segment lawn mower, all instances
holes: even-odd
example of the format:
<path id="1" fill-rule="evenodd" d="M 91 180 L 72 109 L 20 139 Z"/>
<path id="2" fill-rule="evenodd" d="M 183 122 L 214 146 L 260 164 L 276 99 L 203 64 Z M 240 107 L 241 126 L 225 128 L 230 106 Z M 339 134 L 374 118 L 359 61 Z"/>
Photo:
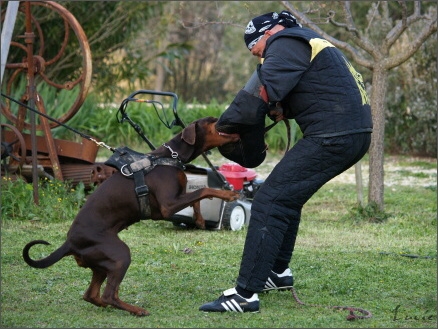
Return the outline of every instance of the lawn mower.
<path id="1" fill-rule="evenodd" d="M 188 181 L 186 191 L 191 192 L 197 189 L 205 187 L 235 190 L 241 193 L 238 201 L 228 202 L 215 198 L 202 200 L 200 204 L 202 214 L 208 229 L 217 230 L 224 228 L 236 231 L 241 229 L 249 223 L 252 199 L 264 181 L 257 178 L 256 172 L 252 169 L 245 168 L 235 163 L 227 163 L 215 167 L 208 158 L 207 154 L 203 152 L 202 156 L 207 164 L 206 168 L 191 164 L 185 164 L 185 171 Z M 150 90 L 137 90 L 123 100 L 117 114 L 118 123 L 128 122 L 153 151 L 156 147 L 144 134 L 142 128 L 129 117 L 127 109 L 130 102 L 145 103 L 150 105 L 144 108 L 154 110 L 161 122 L 169 129 L 178 126 L 183 129 L 187 126 L 179 116 L 177 110 L 178 97 L 175 93 Z M 195 227 L 192 207 L 187 207 L 165 220 L 171 221 L 176 226 L 189 227 Z M 163 98 L 170 99 L 169 106 L 164 106 L 161 100 Z M 144 95 L 151 96 L 156 99 L 144 99 Z"/>

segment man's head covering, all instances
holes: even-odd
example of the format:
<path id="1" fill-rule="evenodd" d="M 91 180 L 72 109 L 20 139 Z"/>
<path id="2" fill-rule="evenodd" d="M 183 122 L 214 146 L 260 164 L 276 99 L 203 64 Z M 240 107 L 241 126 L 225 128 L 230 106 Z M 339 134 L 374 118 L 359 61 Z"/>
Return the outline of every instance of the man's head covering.
<path id="1" fill-rule="evenodd" d="M 249 50 L 251 50 L 256 43 L 261 39 L 266 31 L 272 29 L 275 25 L 279 24 L 287 28 L 297 26 L 301 27 L 301 24 L 299 24 L 294 16 L 290 12 L 286 11 L 282 11 L 280 14 L 273 12 L 268 13 L 257 17 L 252 19 L 248 24 L 245 30 L 244 40 Z"/>

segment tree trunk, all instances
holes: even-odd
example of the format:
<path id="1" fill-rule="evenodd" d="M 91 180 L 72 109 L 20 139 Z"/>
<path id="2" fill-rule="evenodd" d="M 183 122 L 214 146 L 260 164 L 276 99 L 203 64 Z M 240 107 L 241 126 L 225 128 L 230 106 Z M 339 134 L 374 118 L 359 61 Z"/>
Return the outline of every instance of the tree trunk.
<path id="1" fill-rule="evenodd" d="M 165 59 L 161 58 L 157 58 L 156 70 L 155 89 L 155 90 L 159 91 L 163 91 L 165 79 L 165 70 L 163 66 L 164 64 L 165 66 Z M 158 95 L 154 95 L 154 100 L 157 101 L 161 101 L 162 97 Z"/>
<path id="2" fill-rule="evenodd" d="M 373 119 L 373 130 L 371 143 L 369 151 L 369 188 L 368 203 L 376 203 L 380 210 L 384 210 L 384 143 L 385 121 L 386 95 L 388 75 L 388 71 L 377 64 L 374 68 L 372 82 L 371 103 L 371 107 Z"/>
<path id="3" fill-rule="evenodd" d="M 359 206 L 363 207 L 364 203 L 363 198 L 363 186 L 362 173 L 362 169 L 361 164 L 362 160 L 359 160 L 355 165 L 355 177 L 356 181 L 357 201 L 359 205 Z"/>

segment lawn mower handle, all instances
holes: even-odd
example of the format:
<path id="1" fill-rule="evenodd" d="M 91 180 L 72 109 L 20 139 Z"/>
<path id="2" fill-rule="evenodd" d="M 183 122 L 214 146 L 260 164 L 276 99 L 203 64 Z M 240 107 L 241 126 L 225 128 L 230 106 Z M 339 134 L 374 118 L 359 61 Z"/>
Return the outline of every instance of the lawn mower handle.
<path id="1" fill-rule="evenodd" d="M 171 126 L 173 126 L 177 125 L 183 128 L 187 127 L 186 126 L 183 121 L 179 118 L 177 111 L 178 96 L 175 93 L 171 92 L 167 92 L 151 90 L 137 90 L 127 97 L 130 98 L 134 98 L 136 95 L 141 94 L 145 94 L 163 96 L 169 96 L 173 98 L 173 103 L 172 108 L 175 119 L 172 123 Z"/>

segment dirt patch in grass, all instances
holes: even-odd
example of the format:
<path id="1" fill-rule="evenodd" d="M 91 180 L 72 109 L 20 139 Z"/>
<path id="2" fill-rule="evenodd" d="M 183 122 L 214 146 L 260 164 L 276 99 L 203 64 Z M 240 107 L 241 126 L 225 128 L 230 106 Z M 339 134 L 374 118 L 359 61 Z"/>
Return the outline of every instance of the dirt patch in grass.
<path id="1" fill-rule="evenodd" d="M 393 156 L 385 157 L 384 168 L 384 185 L 389 187 L 394 185 L 405 186 L 421 186 L 425 187 L 437 185 L 437 178 L 436 159 L 426 158 L 409 158 Z M 339 182 L 355 184 L 356 176 L 354 166 L 345 172 L 339 175 L 332 180 L 332 182 Z M 363 185 L 367 185 L 369 180 L 369 162 L 362 160 L 359 165 L 362 172 Z M 431 164 L 435 164 L 434 168 L 431 168 Z M 421 165 L 421 163 L 428 164 L 426 165 Z"/>
<path id="2" fill-rule="evenodd" d="M 384 162 L 384 184 L 389 187 L 394 185 L 409 186 L 423 186 L 425 187 L 437 185 L 437 159 L 431 158 L 405 157 L 403 156 L 386 156 Z M 268 154 L 266 160 L 258 167 L 253 169 L 257 172 L 257 178 L 264 179 L 268 176 L 276 164 L 280 161 L 282 154 L 274 155 Z M 355 184 L 356 180 L 355 165 L 343 173 L 332 179 L 330 182 L 336 183 Z M 362 159 L 359 164 L 362 175 L 363 183 L 366 186 L 369 180 L 369 164 L 368 159 Z M 212 154 L 211 157 L 213 164 L 219 166 L 230 161 L 216 154 Z M 200 165 L 205 166 L 201 163 Z"/>

